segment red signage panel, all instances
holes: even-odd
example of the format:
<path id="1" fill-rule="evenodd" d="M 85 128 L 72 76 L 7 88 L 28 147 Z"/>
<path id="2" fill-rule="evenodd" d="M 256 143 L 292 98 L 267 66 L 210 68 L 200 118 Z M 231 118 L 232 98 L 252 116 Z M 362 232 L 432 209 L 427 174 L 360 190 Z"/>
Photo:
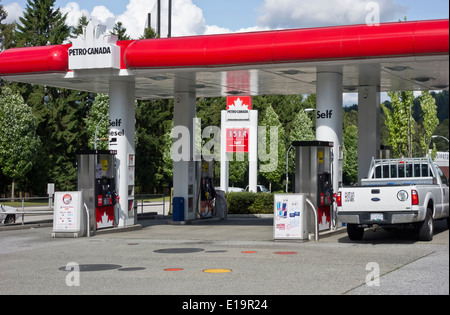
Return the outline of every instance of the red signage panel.
<path id="1" fill-rule="evenodd" d="M 244 153 L 249 153 L 249 128 L 226 128 L 226 153 L 233 153 L 237 152 Z"/>
<path id="2" fill-rule="evenodd" d="M 231 97 L 227 97 L 227 111 L 245 111 L 252 110 L 252 97 L 250 96 L 233 96 Z"/>

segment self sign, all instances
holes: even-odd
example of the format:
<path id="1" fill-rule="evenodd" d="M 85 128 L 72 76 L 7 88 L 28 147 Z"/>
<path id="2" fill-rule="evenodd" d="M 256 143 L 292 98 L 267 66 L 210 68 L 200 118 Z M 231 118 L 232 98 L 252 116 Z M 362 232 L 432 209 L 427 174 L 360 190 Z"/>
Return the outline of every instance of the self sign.
<path id="1" fill-rule="evenodd" d="M 326 110 L 326 112 L 317 111 L 317 119 L 331 119 L 332 117 L 333 111 L 331 110 Z"/>

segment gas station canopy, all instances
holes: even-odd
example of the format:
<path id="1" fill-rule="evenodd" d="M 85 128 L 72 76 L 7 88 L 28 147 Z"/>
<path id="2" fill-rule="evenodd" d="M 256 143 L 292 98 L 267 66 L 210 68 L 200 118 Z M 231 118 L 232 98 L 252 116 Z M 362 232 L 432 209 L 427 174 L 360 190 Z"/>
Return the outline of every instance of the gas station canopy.
<path id="1" fill-rule="evenodd" d="M 316 93 L 317 72 L 323 67 L 342 66 L 344 92 L 357 92 L 360 86 L 379 85 L 381 91 L 418 90 L 436 90 L 449 89 L 449 20 L 433 20 L 428 21 L 385 23 L 378 26 L 358 25 L 231 34 L 123 41 L 117 41 L 116 45 L 120 48 L 120 66 L 115 68 L 72 70 L 69 65 L 69 50 L 73 44 L 9 49 L 0 53 L 0 76 L 7 80 L 108 94 L 111 80 L 134 80 L 137 99 L 150 99 L 173 98 L 175 77 L 189 80 L 189 91 L 196 91 L 196 97 L 240 95 L 301 94 Z"/>

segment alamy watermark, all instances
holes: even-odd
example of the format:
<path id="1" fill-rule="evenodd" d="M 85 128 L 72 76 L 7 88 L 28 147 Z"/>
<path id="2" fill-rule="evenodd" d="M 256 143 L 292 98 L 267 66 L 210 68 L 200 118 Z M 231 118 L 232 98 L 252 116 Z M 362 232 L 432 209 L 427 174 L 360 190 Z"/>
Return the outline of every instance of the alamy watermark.
<path id="1" fill-rule="evenodd" d="M 372 286 L 379 287 L 380 285 L 380 267 L 378 263 L 374 262 L 369 262 L 366 266 L 365 270 L 369 272 L 366 277 L 366 285 L 370 287 L 374 287 Z"/>
<path id="2" fill-rule="evenodd" d="M 371 26 L 379 26 L 380 24 L 380 7 L 378 3 L 376 2 L 367 2 L 365 10 L 370 12 L 366 15 L 365 21 L 366 25 Z"/>
<path id="3" fill-rule="evenodd" d="M 66 276 L 65 282 L 68 287 L 79 287 L 80 285 L 80 267 L 78 263 L 74 262 L 69 262 L 66 266 L 65 271 L 70 271 Z"/>
<path id="4" fill-rule="evenodd" d="M 171 150 L 171 157 L 174 162 L 187 161 L 221 161 L 221 141 L 222 133 L 221 128 L 214 126 L 208 126 L 201 130 L 201 119 L 193 118 L 193 135 L 187 126 L 176 126 L 172 129 L 171 136 L 173 140 L 173 144 Z M 259 167 L 259 171 L 264 173 L 277 171 L 278 163 L 278 145 L 279 138 L 278 127 L 273 127 L 260 126 L 255 130 L 249 129 L 249 132 L 257 132 L 257 156 L 260 163 Z M 227 153 L 227 160 L 245 161 L 245 153 L 239 151 L 232 153 Z M 239 141 L 248 142 L 249 135 L 245 134 Z"/>

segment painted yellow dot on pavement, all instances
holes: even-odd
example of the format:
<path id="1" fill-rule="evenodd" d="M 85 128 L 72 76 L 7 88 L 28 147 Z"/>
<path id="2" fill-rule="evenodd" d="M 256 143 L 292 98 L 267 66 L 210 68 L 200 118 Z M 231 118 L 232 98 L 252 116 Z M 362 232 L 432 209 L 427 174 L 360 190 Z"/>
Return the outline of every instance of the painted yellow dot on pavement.
<path id="1" fill-rule="evenodd" d="M 203 271 L 203 272 L 208 273 L 228 273 L 232 271 L 231 269 L 206 269 L 204 270 Z"/>

